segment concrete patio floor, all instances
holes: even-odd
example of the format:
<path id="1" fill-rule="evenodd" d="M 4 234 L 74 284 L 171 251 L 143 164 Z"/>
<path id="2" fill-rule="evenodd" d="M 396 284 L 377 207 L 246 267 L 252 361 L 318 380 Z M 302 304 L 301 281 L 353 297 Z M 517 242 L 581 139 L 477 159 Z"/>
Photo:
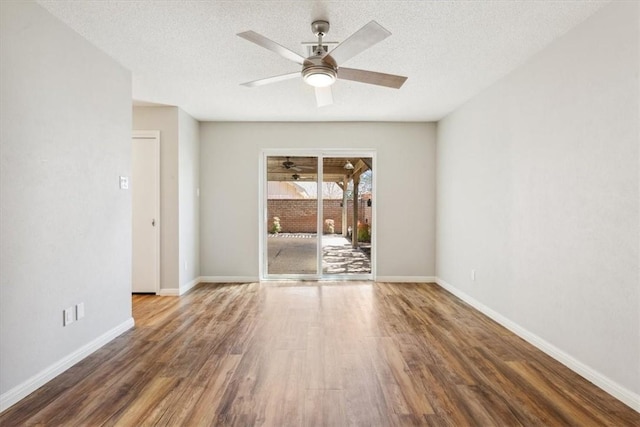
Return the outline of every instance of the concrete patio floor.
<path id="1" fill-rule="evenodd" d="M 267 239 L 268 274 L 316 274 L 317 234 L 298 233 L 294 234 L 282 233 L 277 235 L 269 235 Z M 340 235 L 322 235 L 322 242 L 323 255 L 322 260 L 322 274 L 367 274 L 371 273 L 370 258 L 370 245 L 363 243 L 361 248 L 353 249 L 349 240 Z"/>

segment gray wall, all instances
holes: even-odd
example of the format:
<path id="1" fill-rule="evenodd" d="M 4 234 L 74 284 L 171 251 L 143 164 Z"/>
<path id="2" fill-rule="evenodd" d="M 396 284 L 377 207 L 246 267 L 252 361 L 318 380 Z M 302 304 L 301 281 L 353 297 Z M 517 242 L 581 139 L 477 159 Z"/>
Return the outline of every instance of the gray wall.
<path id="1" fill-rule="evenodd" d="M 348 148 L 377 150 L 377 221 L 378 277 L 416 277 L 435 276 L 435 125 L 428 123 L 221 123 L 201 122 L 201 191 L 200 236 L 201 276 L 257 277 L 259 260 L 258 247 L 258 223 L 260 216 L 258 209 L 258 168 L 261 150 L 269 148 Z"/>
<path id="2" fill-rule="evenodd" d="M 638 111 L 639 88 L 638 3 L 618 2 L 608 6 L 549 46 L 516 71 L 471 100 L 438 124 L 437 275 L 443 280 L 551 345 L 586 368 L 587 373 L 625 394 L 640 392 L 639 182 Z M 476 269 L 476 280 L 472 282 L 470 270 Z"/>
<path id="3" fill-rule="evenodd" d="M 2 213 L 0 227 L 0 391 L 3 395 L 103 335 L 131 321 L 131 193 L 118 187 L 118 175 L 130 176 L 131 80 L 130 73 L 37 5 L 30 2 L 0 2 L 0 42 L 1 108 L 0 129 L 1 153 L 0 197 Z M 80 302 L 86 304 L 86 317 L 66 327 L 62 325 L 62 310 Z"/>

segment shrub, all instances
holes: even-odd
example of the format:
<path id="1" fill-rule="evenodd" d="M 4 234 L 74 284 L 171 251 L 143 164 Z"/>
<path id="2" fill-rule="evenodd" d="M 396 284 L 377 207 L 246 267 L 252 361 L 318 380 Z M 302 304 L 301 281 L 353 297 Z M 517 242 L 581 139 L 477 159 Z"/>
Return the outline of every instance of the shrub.
<path id="1" fill-rule="evenodd" d="M 280 222 L 280 218 L 276 216 L 277 217 L 273 217 L 273 222 L 270 231 L 273 234 L 278 234 L 282 229 Z"/>
<path id="2" fill-rule="evenodd" d="M 363 242 L 370 242 L 371 240 L 370 228 L 369 224 L 365 223 L 358 222 L 358 241 Z"/>
<path id="3" fill-rule="evenodd" d="M 335 223 L 333 219 L 325 219 L 325 230 L 328 230 L 329 235 L 330 234 L 334 234 L 335 232 Z"/>

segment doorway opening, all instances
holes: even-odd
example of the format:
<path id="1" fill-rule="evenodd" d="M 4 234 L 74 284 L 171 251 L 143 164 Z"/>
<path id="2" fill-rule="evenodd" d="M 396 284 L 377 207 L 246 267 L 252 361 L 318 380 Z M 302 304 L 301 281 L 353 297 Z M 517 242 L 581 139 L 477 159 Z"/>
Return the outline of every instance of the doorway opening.
<path id="1" fill-rule="evenodd" d="M 374 169 L 375 153 L 370 151 L 354 152 L 289 152 L 264 152 L 261 176 L 261 251 L 261 278 L 271 280 L 289 279 L 304 280 L 332 279 L 373 280 L 375 268 Z"/>

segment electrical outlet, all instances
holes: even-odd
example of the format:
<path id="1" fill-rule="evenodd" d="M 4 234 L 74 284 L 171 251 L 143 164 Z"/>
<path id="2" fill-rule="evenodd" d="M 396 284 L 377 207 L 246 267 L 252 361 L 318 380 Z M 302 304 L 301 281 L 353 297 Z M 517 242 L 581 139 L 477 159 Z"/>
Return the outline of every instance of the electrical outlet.
<path id="1" fill-rule="evenodd" d="M 76 320 L 78 320 L 82 319 L 85 315 L 85 307 L 83 302 L 78 304 L 77 304 L 75 308 L 76 308 Z"/>
<path id="2" fill-rule="evenodd" d="M 75 315 L 73 307 L 66 308 L 68 309 L 63 310 L 63 326 L 65 326 L 69 325 L 74 322 L 74 315 Z"/>

